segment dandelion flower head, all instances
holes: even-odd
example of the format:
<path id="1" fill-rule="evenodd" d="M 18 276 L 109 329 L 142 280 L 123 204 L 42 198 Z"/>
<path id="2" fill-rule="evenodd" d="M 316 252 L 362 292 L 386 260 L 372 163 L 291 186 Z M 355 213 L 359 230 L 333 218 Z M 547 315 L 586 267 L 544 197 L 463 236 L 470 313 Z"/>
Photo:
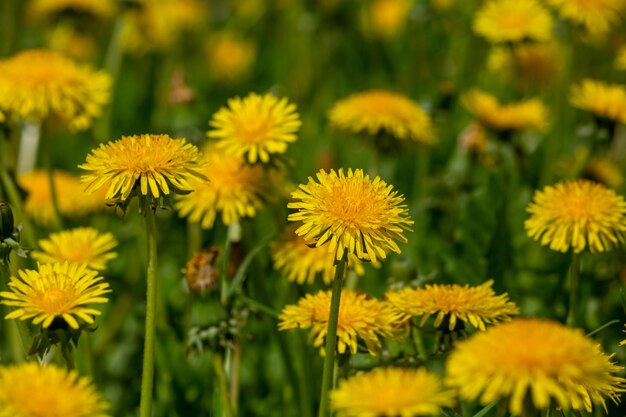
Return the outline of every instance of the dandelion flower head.
<path id="1" fill-rule="evenodd" d="M 340 302 L 337 335 L 337 349 L 340 354 L 348 351 L 354 355 L 357 351 L 358 340 L 362 338 L 372 356 L 381 350 L 381 342 L 379 338 L 398 338 L 401 315 L 390 308 L 386 303 L 370 297 L 366 294 L 347 289 L 342 291 Z M 299 300 L 297 304 L 286 306 L 279 315 L 279 330 L 283 330 L 299 328 L 311 328 L 310 333 L 314 346 L 323 349 L 327 332 L 331 298 L 331 291 L 321 291 L 313 295 L 309 294 Z"/>
<path id="2" fill-rule="evenodd" d="M 553 21 L 549 11 L 537 0 L 489 0 L 484 2 L 482 7 L 475 15 L 473 26 L 474 32 L 483 37 L 492 43 L 519 42 L 526 40 L 545 41 L 551 37 Z"/>
<path id="3" fill-rule="evenodd" d="M 480 90 L 474 89 L 463 95 L 462 101 L 467 110 L 475 116 L 480 123 L 496 131 L 523 131 L 527 130 L 544 131 L 548 125 L 548 111 L 540 99 L 530 99 L 504 105 L 500 104 L 497 99 L 493 96 Z"/>
<path id="4" fill-rule="evenodd" d="M 620 20 L 620 16 L 626 8 L 626 1 L 622 0 L 547 0 L 547 3 L 557 9 L 561 17 L 583 27 L 589 35 L 596 37 L 603 35 L 619 24 Z"/>
<path id="5" fill-rule="evenodd" d="M 609 398 L 617 402 L 624 389 L 626 380 L 614 374 L 624 369 L 610 362 L 611 357 L 602 352 L 600 346 L 583 334 L 581 330 L 569 328 L 556 322 L 538 319 L 515 319 L 509 322 L 494 326 L 483 332 L 478 333 L 466 341 L 459 342 L 449 358 L 446 367 L 446 382 L 448 386 L 459 389 L 461 397 L 470 400 L 480 399 L 481 404 L 487 404 L 501 398 L 508 399 L 510 411 L 514 416 L 523 412 L 524 403 L 531 402 L 536 409 L 546 409 L 552 403 L 563 409 L 585 410 L 591 412 L 593 404 L 605 405 L 605 399 Z"/>
<path id="6" fill-rule="evenodd" d="M 104 106 L 109 103 L 111 79 L 107 74 L 79 66 L 61 54 L 46 50 L 27 50 L 0 61 L 0 110 L 7 112 L 27 121 L 40 123 L 50 116 L 55 116 L 66 123 L 71 131 L 83 130 L 89 127 L 95 118 L 100 115 Z"/>
<path id="7" fill-rule="evenodd" d="M 370 90 L 350 96 L 336 103 L 329 112 L 330 123 L 337 128 L 356 134 L 363 133 L 374 135 L 385 132 L 399 139 L 408 139 L 427 144 L 433 144 L 436 140 L 431 119 L 417 103 L 402 95 L 390 91 L 378 90 Z"/>
<path id="8" fill-rule="evenodd" d="M 408 210 L 403 199 L 393 187 L 377 177 L 373 181 L 359 169 L 353 171 L 349 169 L 347 174 L 341 169 L 337 172 L 332 170 L 327 174 L 323 169 L 316 174 L 318 183 L 310 176 L 308 183 L 299 186 L 298 190 L 292 193 L 293 202 L 288 203 L 288 207 L 298 210 L 287 217 L 291 221 L 298 221 L 303 223 L 295 232 L 306 240 L 317 239 L 316 247 L 328 243 L 328 251 L 334 254 L 339 261 L 345 252 L 355 254 L 358 258 L 374 262 L 378 259 L 385 259 L 388 250 L 401 253 L 396 241 L 407 242 L 404 231 L 409 230 L 413 222 L 409 219 Z"/>
<path id="9" fill-rule="evenodd" d="M 125 201 L 134 191 L 144 196 L 150 196 L 157 198 L 175 193 L 184 193 L 194 190 L 190 181 L 194 178 L 205 179 L 199 171 L 202 166 L 198 164 L 200 154 L 197 148 L 183 139 L 173 139 L 166 135 L 146 135 L 127 136 L 117 141 L 102 144 L 87 156 L 86 162 L 78 167 L 89 172 L 81 177 L 81 181 L 87 183 L 86 192 L 91 193 L 106 185 L 107 189 L 106 199 Z"/>
<path id="10" fill-rule="evenodd" d="M 621 242 L 626 231 L 626 203 L 622 197 L 600 184 L 587 180 L 577 180 L 558 183 L 552 186 L 547 186 L 541 191 L 536 191 L 532 201 L 527 208 L 530 218 L 525 221 L 525 227 L 529 236 L 555 251 L 566 252 L 571 248 L 576 254 L 587 248 L 592 252 L 603 252 L 608 251 Z"/>
<path id="11" fill-rule="evenodd" d="M 383 367 L 375 369 L 366 373 L 361 373 L 339 382 L 339 386 L 331 392 L 331 408 L 337 411 L 340 417 L 410 417 L 430 415 L 439 415 L 441 407 L 454 405 L 454 392 L 444 387 L 443 382 L 438 375 L 427 371 L 423 368 L 411 369 Z"/>
<path id="12" fill-rule="evenodd" d="M 289 144 L 297 140 L 296 134 L 301 124 L 295 104 L 291 103 L 285 98 L 280 99 L 269 93 L 262 95 L 252 93 L 244 98 L 236 97 L 228 100 L 228 107 L 223 107 L 215 114 L 210 122 L 211 130 L 206 134 L 211 138 L 218 139 L 217 146 L 226 152 L 239 157 L 245 157 L 249 163 L 263 162 L 267 163 L 272 155 L 285 153 Z"/>
<path id="13" fill-rule="evenodd" d="M 585 79 L 579 84 L 571 87 L 570 102 L 574 107 L 584 110 L 589 111 L 598 117 L 622 123 L 626 123 L 626 87 L 616 84 L 612 84 L 590 79 Z"/>
<path id="14" fill-rule="evenodd" d="M 363 18 L 362 19 L 365 33 L 384 38 L 392 37 L 402 30 L 406 23 L 408 16 L 413 4 L 411 0 L 374 0 L 365 3 L 366 7 L 362 11 Z"/>
<path id="15" fill-rule="evenodd" d="M 111 18 L 115 13 L 115 2 L 111 0 L 32 0 L 29 5 L 29 12 L 33 18 L 38 19 L 51 18 L 66 12 L 71 12 L 103 19 Z"/>
<path id="16" fill-rule="evenodd" d="M 259 209 L 263 207 L 263 200 L 268 191 L 262 166 L 246 164 L 242 157 L 229 154 L 214 146 L 207 146 L 203 158 L 207 165 L 200 172 L 208 177 L 209 181 L 194 180 L 191 184 L 195 190 L 191 193 L 180 196 L 175 205 L 181 217 L 187 217 L 192 222 L 199 222 L 203 228 L 212 228 L 217 214 L 221 213 L 222 220 L 225 225 L 236 223 L 241 218 L 254 217 Z"/>
<path id="17" fill-rule="evenodd" d="M 56 192 L 59 197 L 57 202 L 61 216 L 72 218 L 79 218 L 103 209 L 105 205 L 104 193 L 100 192 L 91 195 L 84 192 L 84 187 L 78 177 L 64 171 L 53 170 L 53 178 Z M 24 206 L 25 212 L 38 223 L 45 226 L 50 226 L 54 224 L 54 209 L 48 173 L 44 170 L 38 170 L 18 176 L 18 184 L 28 193 Z"/>
<path id="18" fill-rule="evenodd" d="M 211 75 L 214 79 L 231 83 L 240 81 L 248 75 L 257 57 L 257 48 L 255 43 L 240 36 L 234 33 L 226 32 L 221 32 L 211 37 L 207 43 L 208 61 Z"/>
<path id="19" fill-rule="evenodd" d="M 117 242 L 111 233 L 101 233 L 97 230 L 89 227 L 80 227 L 73 229 L 51 234 L 47 239 L 43 239 L 39 241 L 39 246 L 42 251 L 32 251 L 32 257 L 40 263 L 61 263 L 66 261 L 70 263 L 85 264 L 89 268 L 95 270 L 105 270 L 107 262 L 117 257 L 117 253 L 111 251 L 117 246 Z"/>
<path id="20" fill-rule="evenodd" d="M 88 324 L 94 324 L 94 317 L 101 313 L 87 305 L 98 303 L 107 303 L 108 299 L 104 295 L 110 292 L 109 284 L 102 281 L 102 277 L 98 277 L 97 272 L 88 269 L 86 265 L 70 264 L 66 262 L 51 264 L 38 264 L 38 270 L 18 270 L 18 277 L 11 277 L 8 287 L 10 291 L 0 292 L 1 303 L 14 309 L 5 318 L 26 320 L 32 318 L 35 325 L 41 324 L 43 328 L 49 327 L 55 319 L 62 319 L 72 328 L 77 330 L 80 326 L 77 318 Z"/>
<path id="21" fill-rule="evenodd" d="M 587 165 L 584 170 L 585 176 L 614 189 L 621 187 L 624 181 L 624 175 L 623 177 L 621 166 L 612 160 L 607 158 L 593 158 L 588 161 Z"/>
<path id="22" fill-rule="evenodd" d="M 67 371 L 51 364 L 43 366 L 30 362 L 16 365 L 0 366 L 0 417 L 108 417 L 109 406 L 95 388 L 90 380 L 85 377 L 79 377 L 75 371 Z"/>
<path id="23" fill-rule="evenodd" d="M 430 316 L 435 316 L 435 327 L 439 327 L 446 321 L 450 331 L 454 330 L 458 322 L 468 323 L 481 330 L 485 330 L 485 324 L 490 324 L 509 319 L 511 315 L 519 314 L 518 308 L 508 298 L 508 294 L 496 295 L 492 288 L 493 281 L 489 280 L 479 286 L 471 287 L 467 285 L 461 286 L 456 284 L 448 285 L 427 285 L 423 288 L 413 289 L 409 288 L 388 291 L 385 298 L 392 306 L 408 316 L 415 317 L 422 317 L 420 325 L 424 325 Z"/>

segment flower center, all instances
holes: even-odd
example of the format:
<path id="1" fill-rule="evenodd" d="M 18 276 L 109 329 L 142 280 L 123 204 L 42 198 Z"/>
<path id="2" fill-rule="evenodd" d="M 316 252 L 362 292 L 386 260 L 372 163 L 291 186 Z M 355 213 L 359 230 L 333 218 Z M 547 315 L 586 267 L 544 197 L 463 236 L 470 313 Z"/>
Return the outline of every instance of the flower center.
<path id="1" fill-rule="evenodd" d="M 258 116 L 254 115 L 255 116 L 248 116 L 245 120 L 241 120 L 235 125 L 235 129 L 238 136 L 248 143 L 257 144 L 265 141 L 267 135 L 271 127 L 270 122 L 267 117 Z"/>
<path id="2" fill-rule="evenodd" d="M 63 274 L 53 274 L 55 275 L 41 277 L 43 281 L 40 286 L 36 291 L 33 298 L 33 303 L 39 307 L 44 311 L 56 314 L 62 314 L 66 312 L 77 299 L 77 291 L 74 285 L 69 282 L 69 277 Z"/>

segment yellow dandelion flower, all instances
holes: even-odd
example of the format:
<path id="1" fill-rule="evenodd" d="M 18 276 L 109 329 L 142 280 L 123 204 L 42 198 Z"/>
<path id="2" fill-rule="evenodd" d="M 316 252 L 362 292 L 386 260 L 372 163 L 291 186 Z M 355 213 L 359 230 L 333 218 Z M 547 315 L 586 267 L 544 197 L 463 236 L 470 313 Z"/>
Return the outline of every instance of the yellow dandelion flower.
<path id="1" fill-rule="evenodd" d="M 57 367 L 53 365 L 41 366 L 35 363 L 30 362 L 8 366 L 0 366 L 0 417 L 41 417 L 45 416 L 82 417 L 108 417 L 109 406 L 95 388 L 89 378 L 81 377 L 74 371 L 69 371 Z"/>
<path id="2" fill-rule="evenodd" d="M 591 36 L 600 36 L 611 30 L 611 28 L 619 24 L 620 20 L 620 16 L 626 8 L 626 1 L 622 0 L 547 0 L 548 3 L 557 9 L 561 17 L 583 27 Z"/>
<path id="3" fill-rule="evenodd" d="M 53 179 L 58 197 L 58 204 L 61 215 L 72 218 L 83 217 L 104 208 L 105 204 L 104 192 L 91 195 L 84 193 L 84 186 L 80 183 L 79 178 L 64 171 L 53 170 Z M 27 193 L 24 209 L 28 216 L 32 218 L 40 224 L 46 226 L 54 225 L 54 210 L 48 173 L 42 169 L 18 176 L 18 183 Z"/>
<path id="4" fill-rule="evenodd" d="M 134 190 L 145 196 L 151 195 L 156 198 L 174 193 L 182 193 L 192 191 L 191 179 L 196 178 L 204 179 L 203 175 L 199 170 L 204 166 L 198 164 L 199 152 L 197 148 L 183 139 L 173 139 L 166 135 L 148 135 L 125 136 L 118 141 L 102 144 L 88 155 L 85 163 L 78 167 L 89 172 L 81 177 L 81 181 L 88 184 L 85 192 L 91 193 L 106 185 L 107 189 L 106 199 L 126 200 Z"/>
<path id="5" fill-rule="evenodd" d="M 363 16 L 362 20 L 365 33 L 384 38 L 392 37 L 398 33 L 406 24 L 409 13 L 413 5 L 412 0 L 369 0 L 363 10 Z"/>
<path id="6" fill-rule="evenodd" d="M 115 3 L 111 0 L 33 0 L 29 4 L 28 13 L 35 19 L 49 19 L 54 17 L 63 13 L 77 13 L 98 18 L 106 19 L 112 17 L 115 13 Z"/>
<path id="7" fill-rule="evenodd" d="M 228 100 L 228 107 L 222 107 L 218 112 L 214 114 L 210 124 L 214 129 L 206 134 L 211 138 L 218 139 L 217 146 L 229 153 L 241 157 L 246 157 L 249 163 L 254 163 L 258 160 L 264 163 L 269 162 L 271 154 L 281 154 L 285 152 L 289 143 L 294 143 L 297 139 L 296 133 L 301 124 L 295 105 L 291 103 L 285 98 L 280 99 L 268 93 L 262 96 L 252 93 L 242 99 L 238 97 Z"/>
<path id="8" fill-rule="evenodd" d="M 98 277 L 96 272 L 88 269 L 86 265 L 70 264 L 65 262 L 52 264 L 38 264 L 38 270 L 18 270 L 19 278 L 11 277 L 9 284 L 9 291 L 0 293 L 2 303 L 15 309 L 4 318 L 25 320 L 32 319 L 35 325 L 41 324 L 43 328 L 48 328 L 55 319 L 62 319 L 71 327 L 77 330 L 80 326 L 77 317 L 88 324 L 93 324 L 95 316 L 101 312 L 86 305 L 97 303 L 107 303 L 108 299 L 102 295 L 110 292 L 109 284 L 102 281 L 103 277 Z"/>
<path id="9" fill-rule="evenodd" d="M 370 135 L 375 135 L 383 131 L 399 139 L 408 139 L 427 144 L 434 144 L 436 140 L 430 116 L 422 110 L 418 104 L 406 97 L 390 91 L 378 90 L 371 90 L 353 95 L 336 103 L 329 112 L 330 123 L 336 127 L 356 134 L 361 133 L 366 133 Z"/>
<path id="10" fill-rule="evenodd" d="M 396 338 L 399 333 L 400 314 L 392 310 L 388 304 L 353 290 L 343 289 L 340 301 L 337 335 L 337 351 L 342 354 L 348 350 L 354 355 L 357 351 L 358 339 L 363 340 L 372 356 L 381 350 L 381 342 L 379 338 Z M 284 330 L 298 328 L 311 328 L 310 334 L 315 348 L 323 348 L 326 336 L 330 311 L 331 291 L 320 291 L 314 295 L 309 294 L 299 300 L 297 304 L 286 306 L 279 315 L 280 322 L 278 326 L 279 330 Z"/>
<path id="11" fill-rule="evenodd" d="M 312 284 L 315 280 L 316 275 L 321 277 L 325 285 L 331 284 L 335 273 L 334 257 L 334 253 L 329 253 L 327 249 L 323 247 L 314 247 L 314 241 L 307 241 L 293 232 L 290 228 L 281 240 L 272 243 L 271 248 L 271 253 L 275 269 L 283 273 L 290 282 L 296 282 L 301 285 L 305 283 Z M 365 272 L 361 262 L 353 253 L 348 256 L 348 262 L 347 267 L 355 272 L 359 276 L 364 274 Z"/>
<path id="12" fill-rule="evenodd" d="M 599 117 L 622 123 L 626 123 L 626 87 L 616 84 L 607 83 L 590 79 L 585 79 L 578 85 L 571 86 L 570 103 L 577 108 L 588 111 Z"/>
<path id="13" fill-rule="evenodd" d="M 473 26 L 474 31 L 492 43 L 517 42 L 527 40 L 546 41 L 552 36 L 553 20 L 548 10 L 538 0 L 489 0 L 483 4 L 482 8 L 475 15 Z"/>
<path id="14" fill-rule="evenodd" d="M 192 193 L 180 196 L 175 206 L 181 217 L 188 217 L 191 222 L 200 222 L 202 228 L 212 228 L 217 214 L 221 212 L 223 223 L 227 225 L 235 223 L 241 218 L 255 216 L 258 209 L 263 207 L 263 198 L 267 193 L 262 166 L 249 165 L 240 157 L 229 154 L 213 146 L 205 148 L 204 160 L 208 167 L 200 171 L 209 178 L 208 182 L 195 181 L 191 183 L 194 189 Z"/>
<path id="15" fill-rule="evenodd" d="M 211 75 L 214 79 L 231 83 L 240 81 L 248 75 L 257 57 L 257 50 L 256 45 L 253 41 L 245 39 L 233 33 L 227 32 L 221 32 L 211 37 L 207 43 L 207 54 L 209 67 Z"/>
<path id="16" fill-rule="evenodd" d="M 462 102 L 468 111 L 474 115 L 483 125 L 497 131 L 523 131 L 528 130 L 545 131 L 548 125 L 548 110 L 540 99 L 531 99 L 505 105 L 501 105 L 495 97 L 478 89 L 473 89 L 463 95 Z"/>
<path id="17" fill-rule="evenodd" d="M 317 173 L 318 184 L 311 176 L 307 185 L 301 185 L 291 196 L 296 201 L 288 203 L 288 208 L 299 210 L 289 215 L 288 220 L 303 222 L 295 232 L 306 240 L 317 239 L 317 247 L 329 242 L 328 249 L 339 261 L 345 252 L 356 254 L 358 258 L 375 262 L 379 258 L 385 259 L 388 249 L 400 254 L 400 249 L 395 241 L 406 242 L 407 238 L 403 234 L 413 223 L 408 216 L 408 208 L 403 204 L 404 198 L 378 177 L 372 180 L 359 169 L 353 171 L 349 169 L 346 176 L 342 168 L 337 172 L 331 170 L 329 174 L 322 170 Z"/>
<path id="18" fill-rule="evenodd" d="M 622 242 L 626 228 L 626 203 L 621 196 L 599 184 L 586 180 L 577 180 L 558 183 L 553 186 L 547 186 L 541 191 L 536 191 L 532 202 L 526 210 L 532 215 L 525 222 L 525 227 L 529 236 L 556 251 L 565 252 L 572 248 L 577 254 L 588 247 L 591 252 L 601 252 L 608 251 Z"/>
<path id="19" fill-rule="evenodd" d="M 331 408 L 337 411 L 340 417 L 411 417 L 429 415 L 439 415 L 441 406 L 453 406 L 455 397 L 453 391 L 445 388 L 439 376 L 422 368 L 416 369 L 390 368 L 378 368 L 366 373 L 362 373 L 339 382 L 339 386 L 331 392 Z"/>
<path id="20" fill-rule="evenodd" d="M 611 160 L 606 158 L 592 158 L 587 164 L 585 168 L 585 175 L 596 181 L 604 184 L 612 188 L 620 188 L 624 181 L 624 178 L 621 167 Z"/>
<path id="21" fill-rule="evenodd" d="M 619 49 L 615 62 L 615 67 L 620 70 L 626 70 L 626 46 L 624 46 Z"/>
<path id="22" fill-rule="evenodd" d="M 561 48 L 554 42 L 546 43 L 528 43 L 516 44 L 511 47 L 499 46 L 492 48 L 487 61 L 487 66 L 490 71 L 528 86 L 548 85 L 558 79 L 563 70 L 562 60 L 557 58 L 562 56 Z"/>
<path id="23" fill-rule="evenodd" d="M 519 314 L 519 310 L 513 302 L 509 301 L 507 293 L 496 295 L 492 288 L 493 281 L 489 280 L 481 285 L 474 287 L 456 285 L 427 285 L 423 288 L 414 289 L 410 288 L 399 290 L 391 290 L 386 293 L 386 300 L 395 308 L 406 315 L 416 317 L 422 316 L 420 326 L 423 326 L 430 316 L 435 316 L 435 327 L 439 327 L 446 323 L 450 331 L 454 330 L 459 320 L 481 330 L 485 330 L 485 324 L 490 324 L 509 319 L 511 315 Z"/>
<path id="24" fill-rule="evenodd" d="M 556 322 L 536 319 L 517 319 L 491 328 L 457 344 L 446 365 L 446 382 L 448 386 L 459 389 L 461 397 L 470 400 L 479 398 L 483 405 L 500 398 L 508 399 L 512 415 L 521 414 L 525 403 L 532 403 L 536 409 L 547 409 L 552 403 L 565 410 L 570 409 L 592 411 L 592 403 L 605 405 L 605 397 L 617 402 L 620 393 L 624 391 L 625 379 L 615 376 L 622 368 L 611 363 L 610 356 L 605 355 L 598 344 L 583 335 L 581 330 L 569 328 Z"/>
<path id="25" fill-rule="evenodd" d="M 55 116 L 67 123 L 70 130 L 82 130 L 88 128 L 94 119 L 100 115 L 103 107 L 109 103 L 111 79 L 107 74 L 79 66 L 59 53 L 45 50 L 27 50 L 7 59 L 0 61 L 0 110 L 14 114 L 22 119 L 39 123 L 50 116 Z"/>
<path id="26" fill-rule="evenodd" d="M 31 255 L 36 260 L 41 263 L 60 263 L 65 262 L 81 264 L 85 264 L 88 268 L 96 270 L 104 270 L 108 261 L 117 257 L 117 253 L 111 251 L 117 246 L 117 242 L 111 233 L 101 233 L 95 229 L 87 227 L 80 227 L 73 229 L 51 234 L 47 239 L 43 239 L 39 241 L 39 246 L 42 251 L 33 251 Z"/>

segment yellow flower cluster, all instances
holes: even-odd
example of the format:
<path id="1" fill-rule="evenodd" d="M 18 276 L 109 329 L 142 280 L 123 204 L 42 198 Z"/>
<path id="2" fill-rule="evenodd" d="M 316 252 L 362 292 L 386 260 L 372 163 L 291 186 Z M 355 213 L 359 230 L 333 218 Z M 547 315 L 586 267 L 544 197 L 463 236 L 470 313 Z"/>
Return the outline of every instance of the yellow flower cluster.
<path id="1" fill-rule="evenodd" d="M 585 79 L 579 84 L 573 86 L 571 90 L 570 101 L 573 106 L 580 109 L 589 111 L 599 117 L 622 123 L 626 123 L 626 87 L 616 84 L 607 83 L 590 79 Z"/>

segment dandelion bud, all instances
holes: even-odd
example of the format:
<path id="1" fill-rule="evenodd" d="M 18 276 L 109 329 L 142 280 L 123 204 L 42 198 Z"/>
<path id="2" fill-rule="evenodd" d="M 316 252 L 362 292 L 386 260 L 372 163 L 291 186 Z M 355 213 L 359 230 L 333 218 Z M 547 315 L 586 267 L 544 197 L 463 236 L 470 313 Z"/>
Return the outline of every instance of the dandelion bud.
<path id="1" fill-rule="evenodd" d="M 216 266 L 216 262 L 219 256 L 219 249 L 215 248 L 211 248 L 200 252 L 193 256 L 188 262 L 185 269 L 183 270 L 185 277 L 190 289 L 194 291 L 204 292 L 213 289 L 217 285 L 219 277 L 219 271 Z"/>
<path id="2" fill-rule="evenodd" d="M 14 229 L 14 219 L 12 211 L 9 205 L 3 201 L 0 201 L 0 241 L 1 241 L 12 236 Z"/>

